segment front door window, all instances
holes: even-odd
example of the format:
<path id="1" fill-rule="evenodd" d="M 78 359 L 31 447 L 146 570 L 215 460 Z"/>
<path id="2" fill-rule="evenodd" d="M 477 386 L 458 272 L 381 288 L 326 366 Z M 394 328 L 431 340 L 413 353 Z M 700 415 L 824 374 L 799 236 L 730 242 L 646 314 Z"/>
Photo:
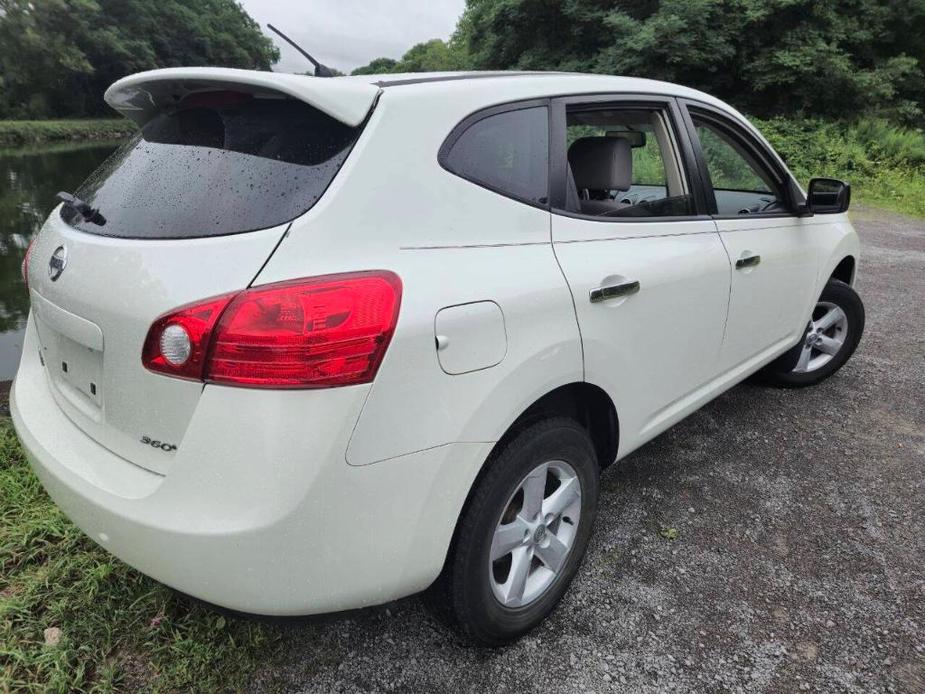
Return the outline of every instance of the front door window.
<path id="1" fill-rule="evenodd" d="M 716 202 L 718 216 L 730 216 L 776 214 L 787 211 L 784 199 L 772 175 L 761 166 L 744 145 L 723 128 L 706 119 L 691 115 L 706 165 Z"/>

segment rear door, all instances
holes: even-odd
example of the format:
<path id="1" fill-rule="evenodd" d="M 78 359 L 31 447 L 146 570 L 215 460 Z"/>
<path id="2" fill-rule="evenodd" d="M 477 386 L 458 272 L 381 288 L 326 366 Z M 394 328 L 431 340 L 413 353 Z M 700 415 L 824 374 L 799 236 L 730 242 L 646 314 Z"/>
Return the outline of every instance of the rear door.
<path id="1" fill-rule="evenodd" d="M 818 250 L 812 242 L 813 224 L 795 214 L 785 172 L 765 146 L 744 127 L 728 116 L 703 104 L 687 102 L 685 114 L 706 187 L 707 202 L 731 261 L 731 288 L 729 314 L 721 360 L 723 371 L 747 370 L 779 353 L 796 342 L 803 332 L 813 296 L 817 272 Z"/>
<path id="2" fill-rule="evenodd" d="M 680 113 L 674 100 L 617 96 L 564 99 L 555 102 L 551 156 L 553 164 L 552 234 L 556 255 L 571 288 L 582 336 L 586 380 L 602 387 L 611 395 L 620 414 L 621 452 L 626 452 L 666 428 L 704 400 L 710 380 L 717 376 L 729 291 L 729 261 L 711 218 L 706 215 L 691 151 L 680 126 Z"/>
<path id="3" fill-rule="evenodd" d="M 166 473 L 191 419 L 203 387 L 200 382 L 171 378 L 148 371 L 142 364 L 142 349 L 149 327 L 160 315 L 189 303 L 247 288 L 279 243 L 292 219 L 304 213 L 320 198 L 351 150 L 361 129 L 341 122 L 305 102 L 276 93 L 232 88 L 226 83 L 213 90 L 199 80 L 196 88 L 178 102 L 148 113 L 139 134 L 118 151 L 76 191 L 76 196 L 99 213 L 91 216 L 66 203 L 52 213 L 37 238 L 30 255 L 29 278 L 34 322 L 40 342 L 40 353 L 56 402 L 71 420 L 97 442 L 140 466 Z"/>

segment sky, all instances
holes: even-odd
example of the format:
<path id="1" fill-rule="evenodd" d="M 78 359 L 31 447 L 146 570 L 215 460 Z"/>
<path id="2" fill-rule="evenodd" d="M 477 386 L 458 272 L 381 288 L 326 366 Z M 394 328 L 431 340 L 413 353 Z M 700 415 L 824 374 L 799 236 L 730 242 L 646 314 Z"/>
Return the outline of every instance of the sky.
<path id="1" fill-rule="evenodd" d="M 465 0 L 241 0 L 242 5 L 280 49 L 281 59 L 273 69 L 286 72 L 306 72 L 312 68 L 305 58 L 265 27 L 267 23 L 272 23 L 321 62 L 346 73 L 379 57 L 399 58 L 414 44 L 434 38 L 447 39 L 455 28 L 456 23 L 464 8 Z"/>

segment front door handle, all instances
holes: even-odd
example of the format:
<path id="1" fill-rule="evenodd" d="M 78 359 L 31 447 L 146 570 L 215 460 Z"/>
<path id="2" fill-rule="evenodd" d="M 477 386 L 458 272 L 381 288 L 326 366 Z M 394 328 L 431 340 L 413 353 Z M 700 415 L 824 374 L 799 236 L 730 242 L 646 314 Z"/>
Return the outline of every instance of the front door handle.
<path id="1" fill-rule="evenodd" d="M 637 293 L 640 289 L 640 285 L 639 281 L 629 281 L 612 285 L 608 285 L 595 288 L 590 290 L 590 299 L 591 303 L 598 303 L 610 299 L 628 296 Z"/>
<path id="2" fill-rule="evenodd" d="M 751 255 L 746 255 L 740 258 L 736 261 L 736 269 L 741 269 L 758 266 L 761 261 L 761 256 L 757 254 L 749 254 Z"/>

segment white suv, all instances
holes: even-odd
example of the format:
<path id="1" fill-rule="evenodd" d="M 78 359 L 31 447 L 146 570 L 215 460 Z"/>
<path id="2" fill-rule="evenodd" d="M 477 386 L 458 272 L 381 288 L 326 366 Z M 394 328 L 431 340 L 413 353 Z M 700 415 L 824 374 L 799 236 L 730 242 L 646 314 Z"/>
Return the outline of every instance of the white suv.
<path id="1" fill-rule="evenodd" d="M 51 215 L 26 257 L 32 309 L 12 399 L 13 420 L 30 460 L 52 498 L 88 535 L 130 565 L 182 591 L 232 609 L 274 615 L 328 612 L 382 603 L 431 587 L 471 638 L 492 645 L 519 636 L 545 618 L 568 587 L 586 550 L 597 506 L 601 471 L 753 372 L 792 387 L 816 383 L 843 366 L 859 342 L 864 309 L 853 289 L 859 241 L 845 215 L 850 189 L 838 180 L 814 179 L 806 196 L 761 135 L 739 113 L 707 94 L 660 82 L 607 76 L 519 73 L 366 76 L 328 79 L 237 70 L 189 68 L 147 72 L 120 80 L 106 92 L 107 102 L 142 128 Z"/>

